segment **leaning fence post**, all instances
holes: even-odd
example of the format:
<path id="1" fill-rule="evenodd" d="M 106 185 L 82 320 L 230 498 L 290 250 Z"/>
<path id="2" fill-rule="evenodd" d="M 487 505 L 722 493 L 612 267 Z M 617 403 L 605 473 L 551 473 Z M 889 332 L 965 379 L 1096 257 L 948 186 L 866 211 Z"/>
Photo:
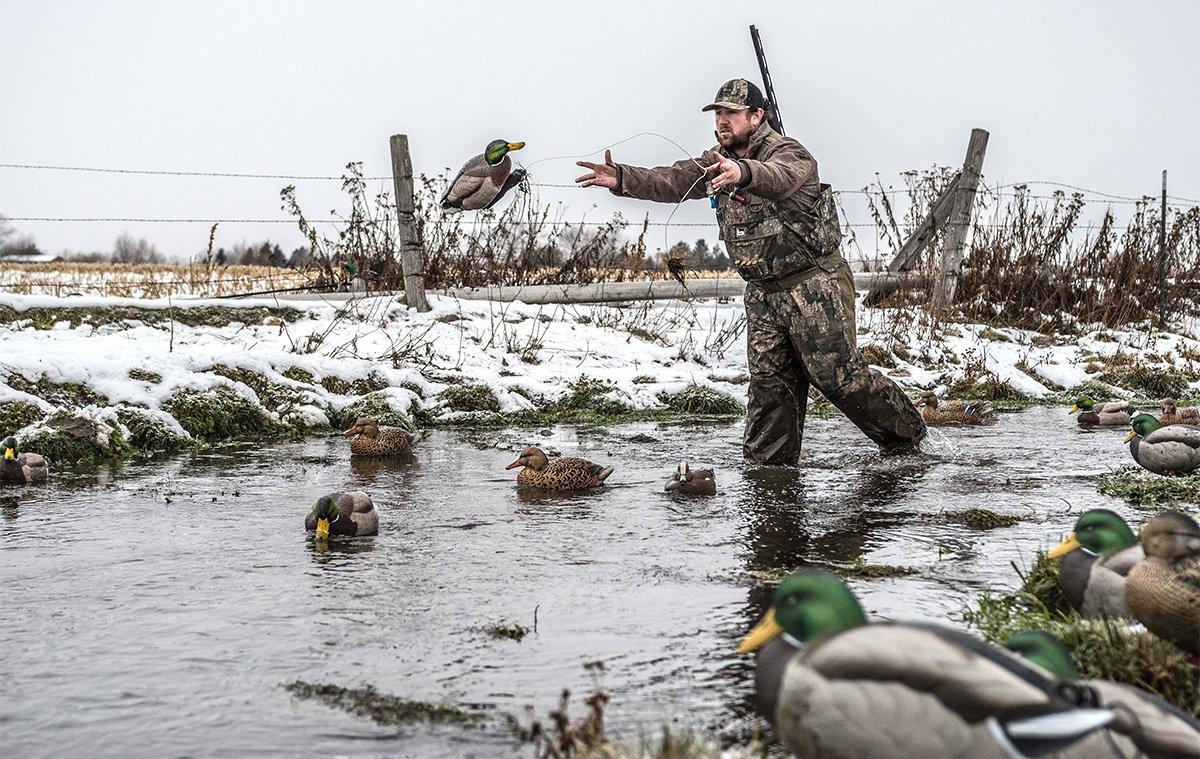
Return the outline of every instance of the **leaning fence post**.
<path id="1" fill-rule="evenodd" d="M 933 285 L 933 306 L 935 310 L 942 310 L 950 304 L 954 296 L 961 267 L 966 240 L 970 228 L 973 206 L 989 135 L 987 131 L 973 128 L 962 171 L 960 175 L 948 221 L 948 226 L 938 272 Z"/>
<path id="2" fill-rule="evenodd" d="M 423 312 L 432 310 L 426 298 L 423 268 L 424 258 L 416 228 L 414 194 L 413 171 L 407 136 L 403 134 L 391 135 L 390 145 L 399 234 L 400 254 L 407 305 Z"/>

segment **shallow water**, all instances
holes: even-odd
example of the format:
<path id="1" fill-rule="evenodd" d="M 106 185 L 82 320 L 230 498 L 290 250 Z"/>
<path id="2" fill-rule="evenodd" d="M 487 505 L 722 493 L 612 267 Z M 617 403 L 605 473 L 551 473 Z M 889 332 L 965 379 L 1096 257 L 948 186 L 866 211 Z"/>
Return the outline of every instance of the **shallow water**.
<path id="1" fill-rule="evenodd" d="M 521 755 L 498 715 L 532 703 L 543 717 L 567 686 L 581 698 L 591 687 L 583 662 L 604 660 L 610 732 L 653 733 L 665 721 L 706 730 L 744 732 L 749 723 L 752 661 L 735 653 L 737 641 L 764 610 L 771 590 L 752 575 L 818 561 L 912 565 L 918 576 L 853 582 L 865 608 L 877 617 L 952 620 L 980 590 L 1014 585 L 1013 561 L 1027 566 L 1036 548 L 1054 544 L 1083 509 L 1103 504 L 1141 522 L 1139 512 L 1096 492 L 1096 476 L 1129 460 L 1119 430 L 1081 431 L 1062 409 L 1030 409 L 983 429 L 946 429 L 926 446 L 933 454 L 884 458 L 843 418 L 809 418 L 806 456 L 797 470 L 746 467 L 740 460 L 741 424 L 558 428 L 545 437 L 535 431 L 435 432 L 419 443 L 415 461 L 348 465 L 341 437 L 272 446 L 227 448 L 92 472 L 54 472 L 50 485 L 26 490 L 19 505 L 0 514 L 0 567 L 3 579 L 0 733 L 8 756 L 360 755 L 457 756 Z M 483 705 L 492 716 L 483 727 L 384 727 L 310 701 L 296 701 L 279 685 L 295 680 L 375 687 L 407 698 Z M 607 488 L 570 497 L 520 494 L 505 466 L 529 442 L 618 466 Z M 381 533 L 316 551 L 303 530 L 303 518 L 315 497 L 330 490 L 362 488 L 372 493 L 381 516 Z M 718 497 L 688 500 L 663 494 L 662 485 L 680 459 L 717 467 Z M 940 511 L 984 507 L 1027 519 L 1015 527 L 979 532 L 933 519 Z M 521 642 L 492 639 L 476 628 L 502 619 L 532 627 L 537 629 Z M 657 442 L 630 442 L 640 432 Z"/>

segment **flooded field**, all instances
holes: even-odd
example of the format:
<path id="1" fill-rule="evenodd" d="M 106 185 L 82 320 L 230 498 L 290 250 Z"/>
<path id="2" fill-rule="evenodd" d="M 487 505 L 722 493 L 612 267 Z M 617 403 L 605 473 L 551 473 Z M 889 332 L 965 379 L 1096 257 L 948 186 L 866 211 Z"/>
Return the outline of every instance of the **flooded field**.
<path id="1" fill-rule="evenodd" d="M 1040 408 L 1003 416 L 994 428 L 936 431 L 927 455 L 884 458 L 843 418 L 809 418 L 807 456 L 798 470 L 747 467 L 740 459 L 741 425 L 641 425 L 604 429 L 433 433 L 419 443 L 415 462 L 349 464 L 344 438 L 222 449 L 95 472 L 55 472 L 48 487 L 0 490 L 0 496 L 23 496 L 0 517 L 0 559 L 5 589 L 0 727 L 8 756 L 400 755 L 419 756 L 521 756 L 501 717 L 531 704 L 544 716 L 566 686 L 582 697 L 591 686 L 584 662 L 605 661 L 610 733 L 654 733 L 662 723 L 736 734 L 749 729 L 752 661 L 735 653 L 737 641 L 765 609 L 771 586 L 761 578 L 808 562 L 848 564 L 859 560 L 914 568 L 916 575 L 851 582 L 876 617 L 951 620 L 981 590 L 1015 585 L 1011 562 L 1028 565 L 1035 549 L 1054 544 L 1084 509 L 1104 504 L 1141 522 L 1135 510 L 1096 492 L 1095 476 L 1129 460 L 1120 429 L 1082 432 L 1063 409 Z M 478 705 L 488 716 L 479 727 L 382 726 L 311 701 L 297 701 L 281 685 L 296 680 L 352 686 L 371 684 L 383 692 L 425 701 Z M 504 468 L 527 443 L 617 466 L 605 489 L 572 496 L 523 495 Z M 316 497 L 332 489 L 370 491 L 381 514 L 380 534 L 316 550 L 303 531 L 303 519 Z M 661 488 L 680 458 L 717 468 L 718 496 L 691 500 L 665 495 Z M 1023 519 L 1018 525 L 979 532 L 939 515 L 978 506 Z M 522 641 L 493 638 L 479 628 L 502 621 L 534 628 Z"/>

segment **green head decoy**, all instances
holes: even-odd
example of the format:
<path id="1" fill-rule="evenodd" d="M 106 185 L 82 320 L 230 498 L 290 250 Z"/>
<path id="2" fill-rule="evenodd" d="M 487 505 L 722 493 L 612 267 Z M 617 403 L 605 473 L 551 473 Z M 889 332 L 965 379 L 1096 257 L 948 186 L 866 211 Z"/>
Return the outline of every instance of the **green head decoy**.
<path id="1" fill-rule="evenodd" d="M 1061 679 L 1074 679 L 1078 676 L 1076 666 L 1071 654 L 1059 639 L 1047 632 L 1040 630 L 1022 630 L 1015 633 L 1004 643 L 1004 647 L 1015 652 L 1055 677 Z"/>
<path id="2" fill-rule="evenodd" d="M 17 452 L 17 442 L 16 438 L 12 436 L 7 436 L 0 445 L 3 449 L 5 459 L 12 459 L 16 458 Z"/>
<path id="3" fill-rule="evenodd" d="M 489 166 L 494 166 L 500 163 L 509 152 L 519 150 L 525 146 L 525 142 L 510 142 L 498 139 L 490 142 L 487 146 L 484 152 L 485 161 Z"/>
<path id="4" fill-rule="evenodd" d="M 317 520 L 315 539 L 319 541 L 328 541 L 330 524 L 340 517 L 340 511 L 330 496 L 321 496 L 312 510 Z"/>
<path id="5" fill-rule="evenodd" d="M 1139 413 L 1131 419 L 1130 424 L 1132 429 L 1125 437 L 1124 442 L 1129 443 L 1137 437 L 1147 437 L 1149 434 L 1162 427 L 1158 419 L 1151 414 Z"/>
<path id="6" fill-rule="evenodd" d="M 1113 511 L 1106 509 L 1092 509 L 1081 515 L 1077 520 L 1073 530 L 1064 541 L 1047 553 L 1048 559 L 1058 559 L 1073 551 L 1081 548 L 1097 556 L 1102 556 L 1112 551 L 1121 549 L 1137 544 L 1137 538 L 1124 520 Z"/>
<path id="7" fill-rule="evenodd" d="M 1073 414 L 1079 411 L 1092 411 L 1094 408 L 1094 402 L 1089 396 L 1081 396 L 1074 401 L 1068 412 L 1068 413 Z"/>
<path id="8" fill-rule="evenodd" d="M 823 570 L 801 569 L 786 577 L 777 587 L 772 606 L 741 643 L 739 652 L 744 653 L 753 651 L 781 634 L 785 634 L 800 644 L 806 643 L 866 624 L 866 617 L 857 599 L 841 579 L 833 573 Z"/>

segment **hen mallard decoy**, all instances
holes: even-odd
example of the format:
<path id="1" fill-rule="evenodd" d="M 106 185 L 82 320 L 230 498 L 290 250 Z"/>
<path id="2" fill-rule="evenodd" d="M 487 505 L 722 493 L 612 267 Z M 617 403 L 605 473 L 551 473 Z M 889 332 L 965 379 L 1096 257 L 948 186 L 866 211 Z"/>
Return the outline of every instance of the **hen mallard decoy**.
<path id="1" fill-rule="evenodd" d="M 670 481 L 666 482 L 664 491 L 690 495 L 715 495 L 717 491 L 713 469 L 705 469 L 691 470 L 686 462 L 680 462 Z"/>
<path id="2" fill-rule="evenodd" d="M 349 438 L 351 457 L 409 456 L 412 450 L 412 437 L 404 428 L 393 426 L 380 426 L 373 419 L 359 418 L 354 425 L 341 434 Z"/>
<path id="3" fill-rule="evenodd" d="M 1124 519 L 1109 509 L 1094 509 L 1086 512 L 1077 519 L 1074 529 L 1062 543 L 1047 553 L 1048 559 L 1059 559 L 1059 583 L 1068 601 L 1086 618 L 1128 618 L 1132 616 L 1125 603 L 1125 580 L 1131 569 L 1144 558 L 1142 547 Z"/>
<path id="4" fill-rule="evenodd" d="M 1060 756 L 1097 758 L 1113 756 L 1101 731 L 1113 718 L 1111 711 L 1094 709 L 1062 689 L 1056 680 L 1012 654 L 959 631 L 929 624 L 869 623 L 855 597 L 837 576 L 821 570 L 801 570 L 784 579 L 776 590 L 773 606 L 745 639 L 739 649 L 744 652 L 763 646 L 755 669 L 758 709 L 771 721 L 782 745 L 801 757 L 850 757 L 888 759 L 895 757 L 1008 757 L 1039 752 L 1049 744 L 1059 743 Z"/>
<path id="5" fill-rule="evenodd" d="M 513 171 L 509 152 L 524 148 L 524 142 L 508 142 L 504 140 L 494 140 L 487 145 L 485 152 L 467 161 L 451 183 L 441 201 L 442 208 L 451 212 L 486 209 L 495 204 L 505 193 L 525 179 L 526 172 L 520 169 Z"/>
<path id="6" fill-rule="evenodd" d="M 327 540 L 330 535 L 343 536 L 377 535 L 379 520 L 378 514 L 369 495 L 362 491 L 333 492 L 318 499 L 305 521 L 306 531 L 315 532 L 315 539 L 320 541 Z"/>
<path id="7" fill-rule="evenodd" d="M 18 440 L 13 436 L 8 436 L 0 444 L 3 449 L 3 460 L 0 464 L 0 483 L 20 484 L 37 483 L 45 482 L 48 477 L 48 464 L 45 458 L 38 454 L 29 452 L 18 453 Z"/>
<path id="8" fill-rule="evenodd" d="M 961 424 L 976 425 L 994 423 L 997 419 L 996 413 L 988 404 L 981 402 L 953 401 L 941 402 L 933 391 L 926 391 L 914 404 L 922 408 L 922 417 L 927 424 L 936 426 Z"/>
<path id="9" fill-rule="evenodd" d="M 1185 424 L 1196 425 L 1200 424 L 1200 411 L 1195 407 L 1179 409 L 1174 398 L 1166 398 L 1163 402 L 1162 412 L 1158 418 L 1160 424 L 1164 426 L 1178 424 Z"/>
<path id="10" fill-rule="evenodd" d="M 1137 687 L 1103 680 L 1078 680 L 1075 662 L 1066 647 L 1052 635 L 1042 630 L 1021 630 L 1005 641 L 1005 647 L 1018 653 L 1060 680 L 1090 692 L 1097 707 L 1112 711 L 1115 716 L 1108 733 L 1120 744 L 1125 756 L 1179 757 L 1200 754 L 1200 722 L 1177 707 Z"/>
<path id="11" fill-rule="evenodd" d="M 1136 410 L 1128 401 L 1107 402 L 1097 405 L 1090 397 L 1084 396 L 1077 399 L 1070 408 L 1068 413 L 1078 413 L 1077 420 L 1081 426 L 1123 426 L 1129 423 L 1131 416 Z"/>
<path id="12" fill-rule="evenodd" d="M 1164 426 L 1151 414 L 1139 413 L 1130 422 L 1132 428 L 1125 439 L 1136 462 L 1145 469 L 1157 474 L 1169 476 L 1190 474 L 1200 468 L 1200 426 L 1177 424 Z"/>
<path id="13" fill-rule="evenodd" d="M 517 477 L 518 486 L 554 491 L 565 491 L 599 487 L 613 471 L 615 467 L 604 467 L 581 458 L 569 457 L 560 457 L 550 460 L 543 451 L 535 447 L 528 447 L 522 451 L 518 459 L 504 468 L 509 469 L 524 467 Z"/>
<path id="14" fill-rule="evenodd" d="M 1200 656 L 1200 525 L 1190 516 L 1174 511 L 1163 511 L 1142 526 L 1140 541 L 1147 557 L 1131 570 L 1127 578 L 1125 594 L 1127 606 L 1135 618 L 1156 635 L 1170 641 L 1194 656 Z"/>

